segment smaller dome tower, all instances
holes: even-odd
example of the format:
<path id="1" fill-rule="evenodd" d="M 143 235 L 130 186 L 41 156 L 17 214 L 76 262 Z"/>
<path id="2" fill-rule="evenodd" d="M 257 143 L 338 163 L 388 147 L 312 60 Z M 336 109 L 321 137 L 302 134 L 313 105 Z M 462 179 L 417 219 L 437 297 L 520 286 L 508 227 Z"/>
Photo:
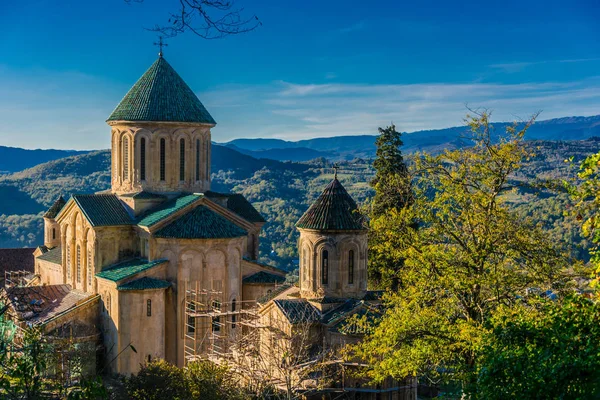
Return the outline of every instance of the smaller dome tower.
<path id="1" fill-rule="evenodd" d="M 308 299 L 325 297 L 336 298 L 362 298 L 367 291 L 367 232 L 363 216 L 359 213 L 357 205 L 339 181 L 336 176 L 328 185 L 312 206 L 305 213 L 295 225 L 300 233 L 298 247 L 300 259 L 300 296 Z"/>
<path id="2" fill-rule="evenodd" d="M 44 222 L 44 245 L 48 248 L 53 248 L 60 245 L 61 238 L 60 231 L 60 226 L 55 219 L 66 203 L 66 202 L 61 195 L 53 204 L 43 216 Z"/>

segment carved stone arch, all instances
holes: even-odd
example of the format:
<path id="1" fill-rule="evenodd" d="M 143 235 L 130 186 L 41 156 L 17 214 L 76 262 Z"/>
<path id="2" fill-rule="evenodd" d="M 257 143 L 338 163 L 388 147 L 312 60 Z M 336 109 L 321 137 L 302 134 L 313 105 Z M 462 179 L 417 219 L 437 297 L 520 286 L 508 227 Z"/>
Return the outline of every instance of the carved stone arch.
<path id="1" fill-rule="evenodd" d="M 201 282 L 203 279 L 203 268 L 204 256 L 202 252 L 194 248 L 186 247 L 179 252 L 178 259 L 179 268 L 178 273 L 180 280 L 192 283 L 193 282 Z"/>

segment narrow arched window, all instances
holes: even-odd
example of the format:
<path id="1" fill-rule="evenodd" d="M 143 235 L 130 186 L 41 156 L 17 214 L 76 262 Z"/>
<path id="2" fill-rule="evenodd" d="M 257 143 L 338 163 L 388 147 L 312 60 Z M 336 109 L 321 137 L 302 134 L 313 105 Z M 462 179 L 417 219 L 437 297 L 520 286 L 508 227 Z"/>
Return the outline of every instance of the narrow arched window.
<path id="1" fill-rule="evenodd" d="M 71 278 L 71 259 L 70 246 L 71 245 L 67 244 L 66 249 L 66 261 L 67 279 L 70 280 Z"/>
<path id="2" fill-rule="evenodd" d="M 200 161 L 201 163 L 200 156 L 201 152 L 200 145 L 200 141 L 198 138 L 196 141 L 196 156 L 195 169 L 196 181 L 200 181 Z"/>
<path id="3" fill-rule="evenodd" d="M 237 315 L 235 314 L 236 310 L 236 299 L 233 299 L 232 302 L 231 306 L 232 316 L 231 323 L 232 321 L 232 329 L 236 329 Z"/>
<path id="4" fill-rule="evenodd" d="M 147 315 L 149 318 L 152 314 L 152 308 L 151 299 L 148 299 L 147 302 Z"/>
<path id="5" fill-rule="evenodd" d="M 81 281 L 81 250 L 79 245 L 77 245 L 76 250 L 76 274 L 77 282 L 80 283 Z"/>
<path id="6" fill-rule="evenodd" d="M 92 284 L 92 273 L 93 269 L 92 256 L 92 250 L 93 249 L 89 248 L 87 254 L 87 274 L 88 286 L 91 286 Z"/>
<path id="7" fill-rule="evenodd" d="M 180 139 L 180 157 L 179 180 L 184 182 L 185 178 L 185 141 L 182 137 L 182 139 Z"/>
<path id="8" fill-rule="evenodd" d="M 186 329 L 187 334 L 191 334 L 195 333 L 195 324 L 196 320 L 194 315 L 191 315 L 195 313 L 196 309 L 195 303 L 190 301 L 187 305 L 187 310 Z"/>
<path id="9" fill-rule="evenodd" d="M 140 179 L 143 181 L 147 180 L 146 179 L 146 140 L 145 138 L 141 138 L 140 143 Z"/>
<path id="10" fill-rule="evenodd" d="M 348 254 L 348 284 L 353 284 L 354 278 L 354 251 L 350 250 Z"/>
<path id="11" fill-rule="evenodd" d="M 322 282 L 323 286 L 328 284 L 328 272 L 329 268 L 328 259 L 328 250 L 323 250 L 322 255 Z"/>
<path id="12" fill-rule="evenodd" d="M 52 239 L 55 240 L 56 238 L 56 229 L 54 228 L 52 228 Z"/>
<path id="13" fill-rule="evenodd" d="M 212 331 L 215 332 L 219 332 L 221 324 L 219 315 L 217 316 L 212 318 Z M 218 313 L 220 313 L 221 309 L 221 304 L 218 300 L 214 300 L 212 304 L 213 312 Z"/>
<path id="14" fill-rule="evenodd" d="M 210 142 L 211 141 L 207 140 L 205 142 L 205 148 L 206 150 L 204 155 L 205 157 L 205 165 L 206 171 L 205 169 L 206 179 L 208 179 L 210 178 L 210 171 L 209 150 Z"/>
<path id="15" fill-rule="evenodd" d="M 166 143 L 164 138 L 161 138 L 160 141 L 160 158 L 159 156 L 160 162 L 160 179 L 161 181 L 165 181 L 165 173 L 166 167 L 165 162 L 166 162 L 165 158 L 166 154 Z"/>
<path id="16" fill-rule="evenodd" d="M 128 180 L 129 178 L 129 141 L 127 137 L 126 137 L 124 138 L 123 139 L 123 180 Z"/>

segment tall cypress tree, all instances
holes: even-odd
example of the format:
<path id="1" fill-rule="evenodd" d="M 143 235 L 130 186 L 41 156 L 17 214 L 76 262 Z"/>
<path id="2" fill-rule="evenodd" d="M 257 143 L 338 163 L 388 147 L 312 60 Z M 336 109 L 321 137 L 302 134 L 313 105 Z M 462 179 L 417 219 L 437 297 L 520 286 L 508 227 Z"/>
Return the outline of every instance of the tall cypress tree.
<path id="1" fill-rule="evenodd" d="M 385 128 L 379 128 L 379 135 L 376 140 L 376 158 L 373 165 L 376 171 L 376 174 L 370 185 L 375 189 L 376 193 L 373 202 L 372 216 L 377 217 L 384 214 L 392 209 L 400 209 L 410 204 L 412 200 L 410 179 L 407 167 L 400 148 L 403 144 L 401 137 L 401 133 L 396 131 L 395 124 Z"/>
<path id="2" fill-rule="evenodd" d="M 369 261 L 369 279 L 376 286 L 383 289 L 396 290 L 400 284 L 398 273 L 405 261 L 401 258 L 395 257 L 388 246 L 382 246 L 383 243 L 392 243 L 387 234 L 387 230 L 383 228 L 396 211 L 400 211 L 413 203 L 413 195 L 410 175 L 401 151 L 402 142 L 401 135 L 393 124 L 385 128 L 379 128 L 379 135 L 376 140 L 377 149 L 374 164 L 376 174 L 370 185 L 376 190 L 371 209 L 369 243 L 370 250 Z"/>

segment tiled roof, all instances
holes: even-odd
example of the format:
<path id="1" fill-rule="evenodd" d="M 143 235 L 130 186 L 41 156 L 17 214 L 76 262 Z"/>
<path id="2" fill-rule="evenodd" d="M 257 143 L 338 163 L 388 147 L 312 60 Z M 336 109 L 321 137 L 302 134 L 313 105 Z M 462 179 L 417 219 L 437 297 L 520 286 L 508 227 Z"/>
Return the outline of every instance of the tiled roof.
<path id="1" fill-rule="evenodd" d="M 276 288 L 269 293 L 257 299 L 257 303 L 262 304 L 266 304 L 267 302 L 281 294 L 291 287 L 291 285 L 289 284 L 284 284 Z"/>
<path id="2" fill-rule="evenodd" d="M 159 194 L 144 191 L 133 193 L 120 195 L 123 197 L 127 197 L 139 200 L 144 199 L 166 199 L 166 196 Z"/>
<path id="3" fill-rule="evenodd" d="M 163 57 L 159 57 L 132 87 L 106 121 L 159 121 L 216 124 L 214 120 L 192 90 Z"/>
<path id="4" fill-rule="evenodd" d="M 62 196 L 60 196 L 52 205 L 48 210 L 43 216 L 43 217 L 52 219 L 55 218 L 62 209 L 66 203 L 66 202 Z"/>
<path id="5" fill-rule="evenodd" d="M 367 327 L 377 323 L 378 318 L 382 315 L 380 309 L 363 306 L 352 314 L 341 316 L 343 317 L 328 330 L 346 335 L 363 335 L 369 332 Z M 368 325 L 366 326 L 357 322 L 356 318 L 363 318 L 366 317 Z"/>
<path id="6" fill-rule="evenodd" d="M 168 261 L 164 259 L 155 260 L 150 262 L 147 260 L 138 258 L 131 260 L 125 261 L 108 267 L 96 274 L 96 277 L 102 278 L 116 282 L 124 279 L 151 268 Z"/>
<path id="7" fill-rule="evenodd" d="M 363 219 L 362 215 L 358 212 L 358 208 L 355 202 L 347 192 L 336 177 L 325 189 L 313 204 L 296 223 L 296 227 L 304 229 L 325 230 L 364 230 Z"/>
<path id="8" fill-rule="evenodd" d="M 18 319 L 34 324 L 40 324 L 58 315 L 67 311 L 85 300 L 94 296 L 94 295 L 71 289 L 71 285 L 61 284 L 59 285 L 29 286 L 27 287 L 13 287 L 7 290 L 7 295 L 12 299 L 11 305 L 17 314 Z"/>
<path id="9" fill-rule="evenodd" d="M 142 215 L 138 221 L 138 225 L 146 227 L 150 227 L 161 221 L 185 207 L 201 199 L 202 196 L 194 194 L 186 195 L 171 200 L 164 203 Z"/>
<path id="10" fill-rule="evenodd" d="M 315 303 L 324 304 L 334 304 L 343 303 L 348 299 L 329 296 L 323 296 L 323 297 L 307 299 L 310 301 Z"/>
<path id="11" fill-rule="evenodd" d="M 304 299 L 292 299 L 288 300 L 284 299 L 278 299 L 273 301 L 283 313 L 290 323 L 294 324 L 303 322 L 306 323 L 318 322 L 320 319 L 320 314 L 318 310 L 307 301 Z"/>
<path id="12" fill-rule="evenodd" d="M 287 270 L 277 267 L 261 262 L 257 261 L 259 260 L 254 260 L 248 257 L 242 257 L 243 260 L 250 263 L 266 268 L 277 271 L 287 274 L 288 272 Z"/>
<path id="13" fill-rule="evenodd" d="M 142 277 L 142 278 L 131 281 L 117 287 L 117 289 L 122 291 L 133 290 L 140 290 L 163 289 L 168 288 L 171 284 L 167 281 L 160 279 L 153 278 L 147 277 Z"/>
<path id="14" fill-rule="evenodd" d="M 24 271 L 34 272 L 34 258 L 33 253 L 36 248 L 5 248 L 0 250 L 0 279 L 4 279 L 4 271 L 11 271 L 26 270 Z"/>
<path id="15" fill-rule="evenodd" d="M 260 271 L 244 278 L 243 279 L 243 283 L 264 283 L 269 284 L 282 283 L 287 279 L 283 276 L 271 273 L 264 271 Z"/>
<path id="16" fill-rule="evenodd" d="M 228 220 L 205 206 L 197 206 L 192 210 L 187 212 L 156 232 L 154 237 L 163 238 L 202 239 L 232 238 L 246 236 L 248 233 L 243 229 Z"/>
<path id="17" fill-rule="evenodd" d="M 39 260 L 43 260 L 49 262 L 60 265 L 62 264 L 62 255 L 61 248 L 62 247 L 58 246 L 49 250 L 43 254 L 38 257 Z"/>
<path id="18" fill-rule="evenodd" d="M 347 300 L 342 300 L 342 304 L 327 312 L 323 314 L 321 322 L 327 324 L 345 315 L 349 312 L 355 309 L 358 305 L 362 303 L 354 299 L 345 299 Z"/>
<path id="19" fill-rule="evenodd" d="M 227 208 L 248 221 L 255 223 L 266 222 L 264 218 L 242 194 L 226 193 L 222 193 L 207 191 L 204 195 L 210 199 L 221 198 L 225 200 L 225 204 Z"/>
<path id="20" fill-rule="evenodd" d="M 93 226 L 108 226 L 129 225 L 133 224 L 133 221 L 116 195 L 112 194 L 84 194 L 80 195 L 73 195 L 72 197 L 82 211 L 89 223 Z"/>

